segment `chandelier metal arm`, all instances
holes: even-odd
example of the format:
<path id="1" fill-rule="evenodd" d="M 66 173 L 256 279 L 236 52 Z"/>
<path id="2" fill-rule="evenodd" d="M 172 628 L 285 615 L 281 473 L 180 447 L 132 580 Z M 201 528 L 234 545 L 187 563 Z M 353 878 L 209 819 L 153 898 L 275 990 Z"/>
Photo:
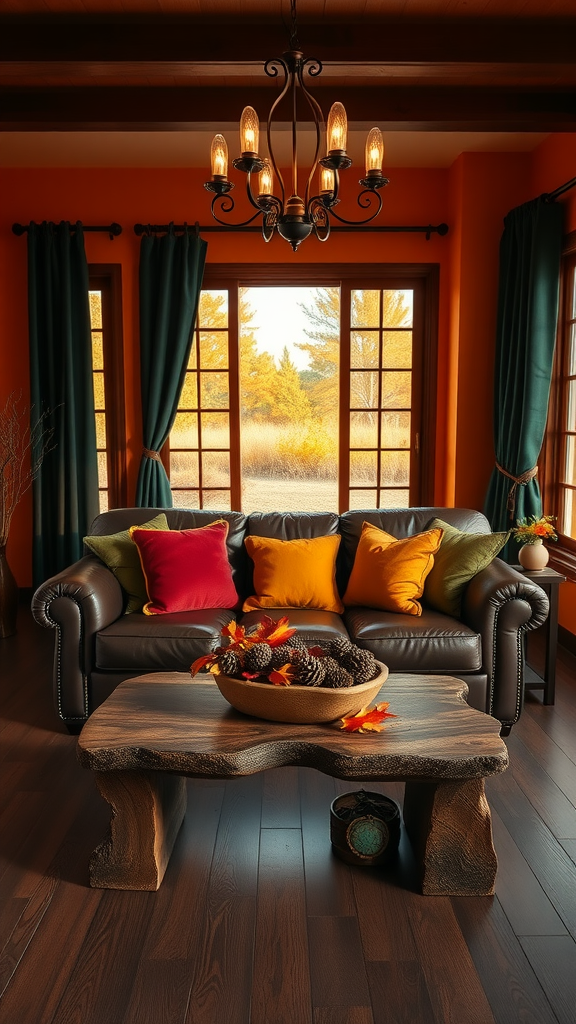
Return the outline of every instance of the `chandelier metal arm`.
<path id="1" fill-rule="evenodd" d="M 221 213 L 226 215 L 231 213 L 235 207 L 234 199 L 229 196 L 216 194 L 212 200 L 211 207 L 211 212 L 213 217 L 216 222 L 225 227 L 232 227 L 239 228 L 244 227 L 252 223 L 262 211 L 258 208 L 256 213 L 245 221 L 231 224 L 230 222 L 220 219 L 215 211 L 215 204 L 220 201 L 221 207 Z"/>
<path id="2" fill-rule="evenodd" d="M 308 216 L 312 224 L 315 235 L 320 242 L 326 241 L 330 234 L 330 222 L 327 208 L 322 197 L 318 196 L 314 196 L 310 201 L 308 208 Z"/>
<path id="3" fill-rule="evenodd" d="M 379 192 L 374 191 L 370 189 L 366 189 L 361 192 L 357 198 L 358 205 L 365 209 L 371 205 L 371 201 L 368 197 L 375 196 L 378 204 L 377 208 L 374 212 L 364 219 L 360 220 L 349 220 L 336 214 L 332 208 L 330 211 L 331 215 L 343 224 L 355 226 L 361 226 L 369 223 L 377 217 L 381 210 L 382 206 L 382 198 Z M 363 196 L 367 196 L 367 201 L 361 202 Z"/>
<path id="4" fill-rule="evenodd" d="M 251 179 L 251 172 L 247 172 L 246 177 L 246 190 L 248 199 L 251 205 L 260 212 L 262 212 L 263 208 L 257 197 L 254 194 L 252 190 Z"/>
<path id="5" fill-rule="evenodd" d="M 266 135 L 269 155 L 273 169 L 278 179 L 281 191 L 282 203 L 284 203 L 285 197 L 285 190 L 284 181 L 282 175 L 275 158 L 271 140 L 271 128 L 275 110 L 287 94 L 290 86 L 290 72 L 287 62 L 282 58 L 273 58 L 265 63 L 264 68 L 265 73 L 270 77 L 277 77 L 279 73 L 278 67 L 281 67 L 284 73 L 284 84 L 281 91 L 272 105 L 268 114 Z"/>
<path id="6" fill-rule="evenodd" d="M 316 135 L 316 147 L 313 161 L 306 185 L 304 200 L 305 206 L 308 207 L 309 203 L 310 190 L 312 182 L 318 163 L 321 141 L 321 130 L 320 126 L 324 121 L 322 109 L 319 104 L 305 86 L 303 78 L 304 69 L 307 69 L 309 74 L 314 77 L 320 74 L 322 70 L 322 65 L 320 61 L 310 58 L 298 63 L 297 70 L 298 82 L 312 112 L 314 120 Z"/>

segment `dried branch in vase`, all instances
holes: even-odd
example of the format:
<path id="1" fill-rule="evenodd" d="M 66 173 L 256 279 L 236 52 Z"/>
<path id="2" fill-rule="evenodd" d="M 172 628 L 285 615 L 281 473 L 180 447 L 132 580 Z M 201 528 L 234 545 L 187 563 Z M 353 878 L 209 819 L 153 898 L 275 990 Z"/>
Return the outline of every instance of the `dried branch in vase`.
<path id="1" fill-rule="evenodd" d="M 20 500 L 30 487 L 40 468 L 46 454 L 55 447 L 52 443 L 54 430 L 45 426 L 49 411 L 42 413 L 31 426 L 30 422 L 32 410 L 20 405 L 22 397 L 21 392 L 13 391 L 0 411 L 0 547 L 6 546 L 8 539 L 13 514 Z"/>

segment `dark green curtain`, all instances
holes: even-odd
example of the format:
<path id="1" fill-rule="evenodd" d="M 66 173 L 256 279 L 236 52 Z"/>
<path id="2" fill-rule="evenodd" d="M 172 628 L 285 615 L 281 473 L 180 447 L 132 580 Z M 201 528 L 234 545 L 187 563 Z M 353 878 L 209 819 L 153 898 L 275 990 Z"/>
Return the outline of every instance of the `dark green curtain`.
<path id="1" fill-rule="evenodd" d="M 31 395 L 32 417 L 48 412 L 44 426 L 54 429 L 52 448 L 45 457 L 33 485 L 33 571 L 35 587 L 83 555 L 83 539 L 99 510 L 98 481 L 89 304 L 89 283 L 82 225 L 63 222 L 57 225 L 45 222 L 41 224 L 30 223 L 28 230 L 28 292 Z"/>
<path id="2" fill-rule="evenodd" d="M 136 505 L 142 507 L 172 507 L 172 499 L 169 481 L 158 454 L 173 425 L 190 353 L 206 255 L 207 243 L 193 230 L 176 235 L 172 223 L 167 233 L 161 237 L 143 235 L 140 256 L 140 309 L 141 385 L 144 446 L 136 490 Z"/>
<path id="3" fill-rule="evenodd" d="M 563 228 L 563 206 L 539 198 L 510 211 L 506 217 L 501 241 L 494 388 L 494 435 L 496 462 L 489 485 L 484 510 L 494 531 L 504 531 L 514 526 L 517 519 L 541 514 L 542 508 L 539 488 L 535 473 L 546 424 L 557 322 L 560 268 Z M 517 561 L 518 544 L 511 539 L 501 556 L 513 562 Z"/>

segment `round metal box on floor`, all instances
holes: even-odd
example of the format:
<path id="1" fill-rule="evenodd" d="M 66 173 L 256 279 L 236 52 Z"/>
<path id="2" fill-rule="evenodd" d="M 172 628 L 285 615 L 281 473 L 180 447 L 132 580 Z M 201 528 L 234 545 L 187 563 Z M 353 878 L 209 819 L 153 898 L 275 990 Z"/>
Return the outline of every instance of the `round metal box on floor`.
<path id="1" fill-rule="evenodd" d="M 398 804 L 382 794 L 362 791 L 343 794 L 333 800 L 331 805 L 330 822 L 330 834 L 332 846 L 336 855 L 348 863 L 361 866 L 380 866 L 391 862 L 397 854 L 400 835 L 400 810 Z"/>

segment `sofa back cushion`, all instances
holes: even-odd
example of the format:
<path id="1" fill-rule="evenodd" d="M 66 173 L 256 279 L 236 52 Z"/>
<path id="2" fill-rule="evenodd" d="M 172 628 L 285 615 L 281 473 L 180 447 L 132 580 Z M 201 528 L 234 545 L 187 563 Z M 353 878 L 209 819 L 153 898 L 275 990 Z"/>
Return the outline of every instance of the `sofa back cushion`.
<path id="1" fill-rule="evenodd" d="M 104 562 L 117 578 L 125 593 L 126 603 L 124 610 L 126 614 L 141 610 L 148 597 L 138 550 L 135 545 L 128 529 L 112 534 L 89 535 L 84 538 L 84 544 Z M 154 531 L 168 531 L 168 524 L 164 512 L 145 523 L 141 527 Z"/>
<path id="2" fill-rule="evenodd" d="M 428 507 L 417 507 L 406 509 L 384 509 L 354 510 L 343 513 L 340 517 L 340 531 L 342 536 L 339 584 L 341 594 L 345 591 L 354 561 L 363 523 L 367 522 L 399 539 L 421 533 L 430 528 L 430 521 L 437 517 L 460 530 L 479 534 L 491 532 L 490 524 L 483 514 L 475 510 L 452 508 Z"/>
<path id="3" fill-rule="evenodd" d="M 169 529 L 174 530 L 195 529 L 206 526 L 218 520 L 225 520 L 228 524 L 228 532 L 226 540 L 226 547 L 229 561 L 231 566 L 234 585 L 239 596 L 243 599 L 249 594 L 246 584 L 249 561 L 244 544 L 246 533 L 247 516 L 239 512 L 174 508 L 170 509 L 146 508 L 111 509 L 96 517 L 90 529 L 90 534 L 103 535 L 110 534 L 141 525 L 163 511 L 166 515 Z"/>

